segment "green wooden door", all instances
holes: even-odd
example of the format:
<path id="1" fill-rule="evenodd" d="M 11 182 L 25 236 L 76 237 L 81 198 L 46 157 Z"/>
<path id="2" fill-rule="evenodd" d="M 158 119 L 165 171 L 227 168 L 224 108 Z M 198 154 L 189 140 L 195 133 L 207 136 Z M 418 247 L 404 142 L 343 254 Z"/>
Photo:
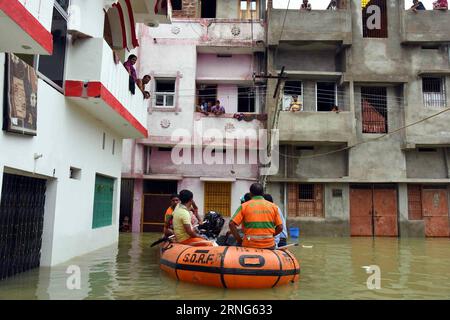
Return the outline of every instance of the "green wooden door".
<path id="1" fill-rule="evenodd" d="M 112 225 L 113 207 L 114 180 L 114 179 L 105 177 L 100 175 L 96 175 L 95 189 L 94 198 L 93 221 L 92 226 L 93 229 Z"/>

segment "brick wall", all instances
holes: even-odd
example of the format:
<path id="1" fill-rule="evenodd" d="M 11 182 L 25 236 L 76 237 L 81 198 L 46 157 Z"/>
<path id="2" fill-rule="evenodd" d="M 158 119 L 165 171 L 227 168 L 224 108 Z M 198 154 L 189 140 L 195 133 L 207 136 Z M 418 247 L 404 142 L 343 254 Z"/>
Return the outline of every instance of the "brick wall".
<path id="1" fill-rule="evenodd" d="M 173 17 L 176 18 L 194 18 L 196 17 L 198 0 L 182 0 L 182 10 L 173 10 Z"/>

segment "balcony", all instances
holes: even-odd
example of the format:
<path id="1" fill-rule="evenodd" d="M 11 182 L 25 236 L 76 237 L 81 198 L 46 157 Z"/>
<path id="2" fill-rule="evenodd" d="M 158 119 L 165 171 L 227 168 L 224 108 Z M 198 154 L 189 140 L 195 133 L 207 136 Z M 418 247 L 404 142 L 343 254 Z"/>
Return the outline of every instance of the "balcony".
<path id="1" fill-rule="evenodd" d="M 249 47 L 257 51 L 264 51 L 265 47 L 264 45 L 265 41 L 265 29 L 262 21 L 239 20 L 235 19 L 206 19 L 200 23 L 204 25 L 202 38 L 199 46 L 201 51 L 201 46 L 228 47 Z"/>
<path id="2" fill-rule="evenodd" d="M 352 41 L 352 36 L 351 11 L 344 9 L 335 11 L 323 10 L 315 10 L 306 12 L 298 10 L 287 10 L 286 21 L 282 34 L 281 32 L 286 11 L 285 9 L 271 9 L 269 13 L 268 46 L 278 46 L 280 42 L 313 42 L 317 41 L 322 42 L 336 43 L 346 45 L 351 45 Z"/>
<path id="3" fill-rule="evenodd" d="M 450 129 L 449 125 L 450 121 L 450 114 L 447 112 L 427 121 L 417 124 L 406 129 L 406 149 L 412 149 L 423 146 L 444 146 L 448 147 L 450 144 Z M 406 123 L 412 123 L 433 115 L 445 109 L 441 108 L 433 109 L 416 111 L 406 119 Z"/>
<path id="4" fill-rule="evenodd" d="M 449 30 L 450 22 L 450 11 L 426 10 L 428 11 L 420 11 L 417 13 L 410 11 L 404 11 L 403 16 L 403 27 L 402 42 L 405 43 L 416 44 L 425 43 L 441 43 L 450 42 L 450 34 Z"/>
<path id="5" fill-rule="evenodd" d="M 113 52 L 105 41 L 100 38 L 92 38 L 78 41 L 68 49 L 65 95 L 74 101 L 89 113 L 107 126 L 114 130 L 124 138 L 144 138 L 148 136 L 146 125 L 146 113 L 148 100 L 144 100 L 142 92 L 137 88 L 134 96 L 129 90 L 129 77 L 128 73 L 120 61 L 115 60 Z"/>
<path id="6" fill-rule="evenodd" d="M 218 141 L 220 137 L 224 139 L 228 138 L 232 138 L 239 143 L 245 143 L 246 146 L 252 146 L 253 149 L 257 147 L 258 134 L 260 129 L 264 129 L 265 115 L 250 114 L 246 114 L 247 120 L 238 120 L 233 118 L 233 114 L 226 114 L 218 116 L 211 114 L 207 116 L 201 113 L 195 113 L 194 118 L 194 135 L 201 136 L 203 137 L 203 143 L 208 145 L 217 144 L 219 147 L 223 141 Z"/>
<path id="7" fill-rule="evenodd" d="M 340 143 L 348 143 L 352 138 L 352 113 L 347 111 L 342 111 L 338 113 L 334 112 L 295 112 L 284 111 L 280 113 L 279 122 L 280 142 L 305 142 L 329 144 Z"/>
<path id="8" fill-rule="evenodd" d="M 51 31 L 51 26 L 53 6 L 53 0 L 48 0 L 36 1 L 0 0 L 0 52 L 5 52 L 29 54 L 52 54 L 53 50 L 53 43 Z"/>

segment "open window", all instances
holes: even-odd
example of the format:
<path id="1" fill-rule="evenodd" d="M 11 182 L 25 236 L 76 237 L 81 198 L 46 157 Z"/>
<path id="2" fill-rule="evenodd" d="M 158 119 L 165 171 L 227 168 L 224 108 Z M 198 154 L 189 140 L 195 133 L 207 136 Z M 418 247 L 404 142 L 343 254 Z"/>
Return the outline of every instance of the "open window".
<path id="1" fill-rule="evenodd" d="M 197 106 L 201 105 L 202 103 L 206 103 L 211 107 L 215 105 L 217 98 L 217 85 L 216 85 L 197 84 Z"/>
<path id="2" fill-rule="evenodd" d="M 298 101 L 303 105 L 303 85 L 302 81 L 286 81 L 285 83 L 283 95 L 283 110 L 289 110 L 290 106 L 290 104 L 294 96 L 297 96 Z"/>
<path id="3" fill-rule="evenodd" d="M 201 3 L 201 18 L 216 18 L 216 0 L 202 0 Z"/>
<path id="4" fill-rule="evenodd" d="M 337 106 L 337 87 L 336 83 L 332 82 L 316 82 L 316 93 L 317 111 L 321 112 L 325 112 L 332 111 L 335 106 Z"/>
<path id="5" fill-rule="evenodd" d="M 425 107 L 430 107 L 445 108 L 446 106 L 445 78 L 441 77 L 424 77 L 422 80 L 423 98 Z"/>
<path id="6" fill-rule="evenodd" d="M 67 23 L 68 17 L 67 10 L 69 1 L 63 1 L 61 0 L 54 3 L 51 31 L 53 38 L 53 54 L 49 56 L 45 55 L 40 55 L 38 59 L 38 71 L 43 78 L 52 85 L 59 89 L 63 89 L 66 54 L 67 32 Z"/>
<path id="7" fill-rule="evenodd" d="M 363 127 L 363 133 L 388 133 L 388 121 L 387 98 L 387 89 L 384 87 L 362 87 L 361 90 L 362 123 Z"/>
<path id="8" fill-rule="evenodd" d="M 161 108 L 175 108 L 175 79 L 171 78 L 155 78 L 155 95 L 154 93 L 155 100 L 155 106 Z"/>
<path id="9" fill-rule="evenodd" d="M 255 88 L 243 87 L 238 87 L 238 112 L 249 112 L 247 113 L 255 112 L 255 95 L 256 93 Z"/>
<path id="10" fill-rule="evenodd" d="M 259 18 L 259 0 L 239 0 L 240 18 L 241 19 L 248 19 L 250 20 Z"/>
<path id="11" fill-rule="evenodd" d="M 172 10 L 182 10 L 182 0 L 171 0 L 172 8 Z"/>

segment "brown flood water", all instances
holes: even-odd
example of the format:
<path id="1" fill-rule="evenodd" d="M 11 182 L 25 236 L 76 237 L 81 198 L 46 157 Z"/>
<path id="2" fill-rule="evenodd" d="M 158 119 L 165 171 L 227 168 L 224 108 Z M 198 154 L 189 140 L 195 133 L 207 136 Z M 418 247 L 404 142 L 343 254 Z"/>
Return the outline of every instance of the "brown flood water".
<path id="1" fill-rule="evenodd" d="M 234 290 L 206 287 L 179 282 L 168 277 L 159 268 L 159 252 L 157 248 L 149 248 L 149 244 L 158 239 L 159 234 L 121 234 L 119 244 L 82 256 L 52 268 L 41 268 L 24 273 L 0 282 L 0 299 L 196 299 L 450 299 L 450 239 L 344 238 L 300 238 L 300 247 L 294 247 L 291 251 L 295 254 L 301 265 L 301 277 L 298 283 L 277 288 L 261 290 Z M 369 275 L 362 266 L 377 265 L 381 268 L 381 289 L 371 290 L 367 288 L 366 282 Z M 78 265 L 81 271 L 81 289 L 67 290 L 66 282 L 69 276 L 66 271 L 70 265 Z"/>

